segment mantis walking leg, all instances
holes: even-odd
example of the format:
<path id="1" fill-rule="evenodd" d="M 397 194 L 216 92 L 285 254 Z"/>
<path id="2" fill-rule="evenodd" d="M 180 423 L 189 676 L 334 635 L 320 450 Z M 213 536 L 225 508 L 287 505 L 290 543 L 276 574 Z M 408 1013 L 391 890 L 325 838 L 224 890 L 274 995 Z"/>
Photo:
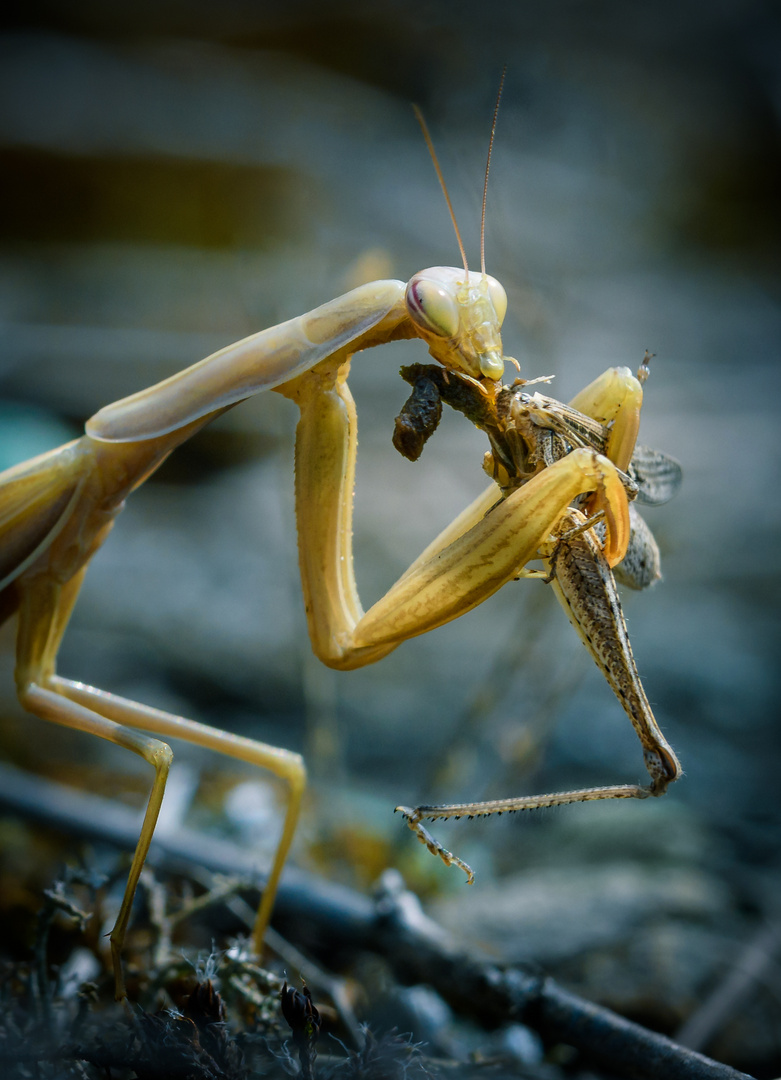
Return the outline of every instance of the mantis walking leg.
<path id="1" fill-rule="evenodd" d="M 120 955 L 128 923 L 133 897 L 159 814 L 172 755 L 169 747 L 157 740 L 123 727 L 93 710 L 63 697 L 52 685 L 56 653 L 83 577 L 83 571 L 63 586 L 44 576 L 26 585 L 20 602 L 16 674 L 19 699 L 25 708 L 38 717 L 98 736 L 138 754 L 154 768 L 155 776 L 120 910 L 110 937 L 115 979 L 115 992 L 118 999 L 125 995 Z"/>
<path id="2" fill-rule="evenodd" d="M 256 918 L 253 936 L 255 951 L 260 952 L 283 867 L 295 833 L 306 777 L 303 762 L 298 754 L 241 737 L 157 710 L 55 675 L 56 653 L 78 593 L 86 567 L 61 587 L 46 575 L 25 585 L 20 605 L 17 653 L 17 679 L 20 702 L 33 714 L 80 731 L 91 733 L 137 753 L 154 767 L 155 776 L 117 920 L 110 936 L 117 999 L 125 995 L 121 963 L 121 953 L 137 884 L 154 832 L 173 755 L 167 744 L 142 732 L 149 731 L 168 737 L 173 736 L 267 769 L 288 783 L 290 791 L 284 824 Z"/>
<path id="3" fill-rule="evenodd" d="M 69 681 L 55 676 L 52 681 L 53 688 L 73 701 L 95 710 L 104 717 L 132 728 L 140 728 L 168 738 L 177 738 L 267 770 L 288 784 L 287 806 L 282 831 L 265 885 L 253 930 L 253 946 L 257 955 L 261 953 L 265 931 L 269 923 L 281 874 L 294 837 L 306 784 L 306 770 L 301 756 L 295 752 L 266 744 L 129 700 L 83 684 Z"/>

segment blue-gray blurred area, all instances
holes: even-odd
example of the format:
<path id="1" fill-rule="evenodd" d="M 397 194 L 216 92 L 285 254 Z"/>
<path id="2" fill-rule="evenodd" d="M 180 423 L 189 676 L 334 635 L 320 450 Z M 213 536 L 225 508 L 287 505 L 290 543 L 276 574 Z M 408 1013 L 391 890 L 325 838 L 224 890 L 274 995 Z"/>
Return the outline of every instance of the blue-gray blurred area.
<path id="1" fill-rule="evenodd" d="M 473 890 L 428 855 L 392 814 L 394 804 L 497 797 L 627 781 L 643 776 L 641 751 L 629 722 L 542 582 L 514 582 L 465 618 L 404 645 L 374 668 L 335 675 L 311 658 L 299 585 L 293 507 L 293 406 L 272 392 L 241 405 L 182 448 L 130 502 L 90 569 L 59 659 L 63 675 L 306 753 L 313 784 L 296 854 L 300 863 L 363 885 L 387 862 L 398 866 L 460 933 L 516 958 L 537 959 L 580 990 L 636 1013 L 647 998 L 665 1002 L 658 1023 L 674 1032 L 734 967 L 757 929 L 781 917 L 778 678 L 779 532 L 781 29 L 776 5 L 758 0 L 469 4 L 333 2 L 105 5 L 51 0 L 5 24 L 0 41 L 0 456 L 3 468 L 76 436 L 97 408 L 165 377 L 227 343 L 313 307 L 363 281 L 460 261 L 454 233 L 411 103 L 421 106 L 432 132 L 471 262 L 478 266 L 480 202 L 491 116 L 502 65 L 508 65 L 491 170 L 485 236 L 488 269 L 505 284 L 510 302 L 503 341 L 527 378 L 555 374 L 551 392 L 565 401 L 605 368 L 653 354 L 640 439 L 678 458 L 686 476 L 678 497 L 647 516 L 663 551 L 664 581 L 624 602 L 636 659 L 658 721 L 683 761 L 685 776 L 661 802 L 591 805 L 433 830 L 478 871 Z M 366 607 L 483 487 L 484 436 L 451 413 L 415 465 L 392 449 L 393 420 L 408 393 L 398 366 L 428 359 L 422 344 L 404 343 L 356 357 L 351 378 L 361 419 L 355 533 L 358 580 Z M 13 621 L 1 630 L 3 755 L 22 766 L 90 785 L 144 791 L 148 777 L 129 755 L 22 715 L 12 692 Z M 781 1060 L 781 953 L 775 954 L 719 1036 L 737 1061 Z M 218 787 L 220 762 L 174 747 L 202 788 Z M 230 800 L 234 831 L 252 830 L 252 791 Z"/>

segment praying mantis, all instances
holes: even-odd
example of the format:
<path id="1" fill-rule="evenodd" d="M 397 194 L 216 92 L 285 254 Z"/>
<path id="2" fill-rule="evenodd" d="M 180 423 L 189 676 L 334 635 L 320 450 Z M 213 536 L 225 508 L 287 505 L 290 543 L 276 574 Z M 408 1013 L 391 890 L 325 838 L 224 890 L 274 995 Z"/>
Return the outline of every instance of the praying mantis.
<path id="1" fill-rule="evenodd" d="M 636 448 L 646 369 L 611 368 L 565 405 L 534 391 L 521 378 L 504 387 L 505 356 L 500 333 L 508 302 L 502 285 L 487 273 L 481 239 L 481 272 L 469 271 L 457 227 L 464 268 L 431 267 L 409 279 L 367 283 L 313 310 L 236 342 L 152 387 L 104 407 L 87 421 L 84 436 L 0 473 L 0 621 L 17 616 L 15 683 L 22 707 L 35 716 L 102 738 L 137 753 L 155 773 L 119 912 L 110 939 L 116 997 L 125 996 L 121 956 L 136 887 L 152 840 L 173 755 L 165 739 L 177 738 L 265 768 L 287 783 L 288 797 L 283 826 L 256 917 L 252 941 L 259 952 L 300 813 L 307 773 L 300 755 L 153 708 L 61 676 L 56 669 L 58 651 L 91 558 L 107 538 L 126 500 L 177 447 L 222 413 L 256 394 L 270 389 L 293 401 L 299 410 L 295 449 L 295 501 L 301 582 L 312 649 L 324 664 L 345 671 L 377 662 L 405 641 L 459 617 L 520 576 L 547 580 L 631 718 L 643 747 L 650 785 L 620 785 L 523 798 L 443 806 L 398 807 L 417 837 L 448 864 L 460 866 L 472 881 L 472 869 L 436 841 L 422 825 L 422 819 L 480 815 L 580 801 L 661 795 L 681 770 L 652 715 L 634 664 L 611 569 L 622 564 L 629 584 L 647 585 L 657 572 L 656 546 L 631 501 L 665 501 L 681 478 L 670 458 Z M 346 381 L 354 354 L 408 337 L 420 338 L 436 363 L 406 373 L 414 390 L 397 423 L 396 446 L 413 459 L 432 432 L 443 400 L 488 434 L 490 449 L 484 462 L 491 485 L 428 546 L 389 590 L 364 613 L 353 571 L 352 514 L 357 439 L 356 410 Z M 424 132 L 444 191 L 444 183 L 424 124 Z M 543 570 L 527 569 L 534 559 L 543 559 Z"/>

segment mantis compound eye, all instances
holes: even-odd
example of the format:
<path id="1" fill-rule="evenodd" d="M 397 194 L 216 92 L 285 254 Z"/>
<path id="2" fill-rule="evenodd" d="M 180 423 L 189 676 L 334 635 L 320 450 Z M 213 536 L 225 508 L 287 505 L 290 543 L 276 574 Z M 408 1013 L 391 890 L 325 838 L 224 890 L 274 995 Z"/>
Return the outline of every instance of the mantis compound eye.
<path id="1" fill-rule="evenodd" d="M 499 326 L 501 327 L 505 317 L 507 309 L 507 296 L 504 288 L 499 281 L 492 277 L 487 276 L 488 290 L 490 298 L 496 314 Z"/>
<path id="2" fill-rule="evenodd" d="M 453 338 L 459 329 L 459 315 L 457 303 L 451 292 L 441 283 L 434 280 L 416 275 L 409 282 L 406 293 L 406 305 L 411 318 L 424 330 L 444 338 Z"/>

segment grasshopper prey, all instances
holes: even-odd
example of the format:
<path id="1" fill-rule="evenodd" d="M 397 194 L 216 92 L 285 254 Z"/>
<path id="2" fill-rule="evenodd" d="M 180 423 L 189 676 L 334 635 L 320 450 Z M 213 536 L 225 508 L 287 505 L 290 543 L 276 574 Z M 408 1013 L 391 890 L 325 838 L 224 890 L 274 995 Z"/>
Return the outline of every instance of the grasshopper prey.
<path id="1" fill-rule="evenodd" d="M 488 396 L 460 373 L 428 365 L 414 365 L 401 371 L 414 390 L 397 419 L 394 443 L 403 455 L 416 460 L 437 425 L 443 401 L 469 418 L 488 435 L 491 448 L 485 455 L 484 468 L 496 483 L 473 507 L 487 520 L 506 499 L 515 497 L 539 476 L 577 453 L 606 454 L 616 467 L 628 504 L 629 536 L 620 562 L 608 555 L 605 542 L 610 530 L 607 507 L 594 514 L 596 493 L 578 496 L 560 515 L 534 553 L 546 566 L 542 572 L 519 566 L 516 577 L 540 577 L 551 584 L 568 617 L 632 721 L 641 743 L 651 781 L 648 786 L 621 785 L 475 803 L 397 808 L 421 841 L 447 864 L 462 867 L 471 883 L 475 877 L 470 867 L 446 849 L 421 825 L 422 818 L 471 817 L 599 799 L 658 797 L 680 776 L 680 765 L 656 723 L 636 670 L 615 581 L 641 590 L 660 578 L 658 546 L 631 499 L 650 505 L 664 504 L 676 491 L 682 478 L 678 463 L 659 452 L 635 444 L 635 417 L 629 438 L 616 423 L 621 413 L 610 416 L 627 394 L 636 397 L 648 375 L 647 355 L 635 378 L 627 368 L 611 369 L 584 390 L 569 406 L 526 388 L 531 384 L 520 379 Z"/>

